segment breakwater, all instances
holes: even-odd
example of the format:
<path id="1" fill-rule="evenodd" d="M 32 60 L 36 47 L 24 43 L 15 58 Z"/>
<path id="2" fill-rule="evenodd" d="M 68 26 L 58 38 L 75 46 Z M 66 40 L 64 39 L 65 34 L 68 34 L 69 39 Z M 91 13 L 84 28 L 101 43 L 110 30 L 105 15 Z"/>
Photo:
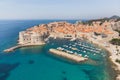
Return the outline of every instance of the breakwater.
<path id="1" fill-rule="evenodd" d="M 44 45 L 46 43 L 42 43 L 38 44 L 31 44 L 19 45 L 11 47 L 2 51 L 6 52 L 11 52 L 15 50 L 16 49 L 23 47 L 35 46 Z"/>
<path id="2" fill-rule="evenodd" d="M 50 49 L 49 52 L 50 50 L 51 54 L 57 55 L 64 58 L 77 62 L 82 62 L 87 60 L 89 58 L 85 58 L 81 56 L 74 54 L 70 54 L 56 49 Z"/>

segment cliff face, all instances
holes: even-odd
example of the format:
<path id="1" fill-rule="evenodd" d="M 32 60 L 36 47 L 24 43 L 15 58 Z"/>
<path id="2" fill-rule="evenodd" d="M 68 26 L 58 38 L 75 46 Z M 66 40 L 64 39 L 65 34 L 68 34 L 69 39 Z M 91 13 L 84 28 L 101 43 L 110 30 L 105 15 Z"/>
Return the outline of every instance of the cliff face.
<path id="1" fill-rule="evenodd" d="M 120 21 L 117 22 L 112 25 L 113 30 L 119 30 L 120 32 Z"/>

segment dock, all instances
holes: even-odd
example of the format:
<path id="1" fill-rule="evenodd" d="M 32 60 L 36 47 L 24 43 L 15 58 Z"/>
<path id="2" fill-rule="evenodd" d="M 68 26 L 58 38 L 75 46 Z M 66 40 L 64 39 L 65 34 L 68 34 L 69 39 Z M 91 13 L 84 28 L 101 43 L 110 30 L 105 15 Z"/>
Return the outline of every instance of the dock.
<path id="1" fill-rule="evenodd" d="M 88 60 L 89 59 L 75 54 L 70 54 L 66 52 L 60 50 L 54 49 L 49 49 L 49 52 L 52 54 L 65 58 L 73 61 L 78 63 L 81 62 Z"/>

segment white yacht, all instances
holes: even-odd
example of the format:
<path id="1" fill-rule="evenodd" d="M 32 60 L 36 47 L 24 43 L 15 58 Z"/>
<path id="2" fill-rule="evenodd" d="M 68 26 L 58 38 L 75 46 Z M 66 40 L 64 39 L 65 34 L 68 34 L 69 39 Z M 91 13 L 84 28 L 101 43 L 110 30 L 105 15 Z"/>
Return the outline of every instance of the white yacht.
<path id="1" fill-rule="evenodd" d="M 82 56 L 82 54 L 77 54 L 80 56 Z"/>
<path id="2" fill-rule="evenodd" d="M 83 57 L 87 57 L 86 58 L 90 56 L 86 55 Z"/>
<path id="3" fill-rule="evenodd" d="M 77 55 L 76 51 L 74 54 Z"/>

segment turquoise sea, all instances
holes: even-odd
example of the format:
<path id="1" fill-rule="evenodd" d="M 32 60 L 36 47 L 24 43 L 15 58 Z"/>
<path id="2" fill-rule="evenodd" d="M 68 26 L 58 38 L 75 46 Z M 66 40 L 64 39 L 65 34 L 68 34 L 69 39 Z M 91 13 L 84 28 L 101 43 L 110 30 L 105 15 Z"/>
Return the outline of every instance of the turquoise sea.
<path id="1" fill-rule="evenodd" d="M 21 31 L 38 24 L 43 24 L 55 21 L 62 21 L 60 20 L 1 20 L 0 23 L 0 80 L 114 80 L 115 76 L 115 72 L 114 71 L 110 66 L 111 64 L 109 60 L 108 59 L 108 55 L 106 51 L 102 49 L 99 53 L 95 53 L 91 51 L 86 51 L 79 45 L 77 44 L 81 43 L 85 45 L 90 46 L 90 48 L 97 48 L 96 46 L 84 41 L 77 41 L 57 40 L 53 40 L 51 39 L 46 45 L 40 46 L 27 47 L 21 48 L 9 53 L 4 53 L 3 50 L 7 48 L 11 47 L 17 44 L 18 36 L 19 31 Z M 79 51 L 73 50 L 73 52 L 76 52 L 83 55 L 88 55 L 90 59 L 86 62 L 83 62 L 79 64 L 74 63 L 61 58 L 56 56 L 50 55 L 48 50 L 51 48 L 63 47 L 66 45 L 71 46 L 75 48 L 78 48 Z M 74 23 L 77 21 L 75 20 L 66 20 L 69 22 Z"/>

